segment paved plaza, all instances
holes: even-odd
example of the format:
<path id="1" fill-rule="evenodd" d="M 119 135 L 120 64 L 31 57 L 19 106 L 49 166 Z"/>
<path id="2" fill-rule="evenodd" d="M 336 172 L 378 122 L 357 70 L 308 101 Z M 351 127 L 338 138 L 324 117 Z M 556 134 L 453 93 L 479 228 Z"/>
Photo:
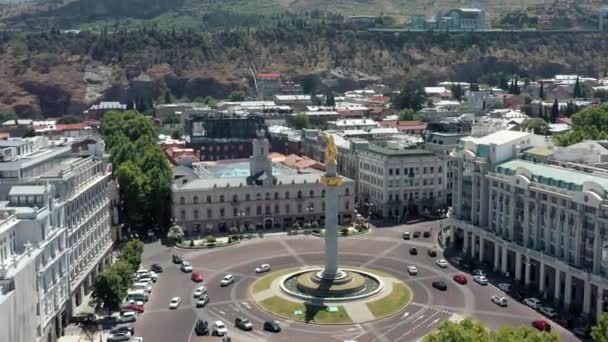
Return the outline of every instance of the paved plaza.
<path id="1" fill-rule="evenodd" d="M 271 236 L 244 242 L 236 246 L 219 249 L 190 251 L 174 249 L 157 244 L 147 245 L 144 253 L 143 268 L 157 262 L 165 268 L 155 286 L 150 300 L 135 326 L 136 335 L 144 337 L 145 342 L 220 341 L 219 337 L 197 337 L 193 330 L 195 321 L 199 318 L 209 321 L 222 320 L 227 326 L 232 341 L 336 341 L 355 340 L 359 342 L 417 341 L 445 320 L 458 320 L 468 315 L 481 320 L 492 329 L 504 325 L 529 325 L 534 320 L 546 318 L 512 299 L 505 309 L 490 302 L 491 295 L 503 293 L 492 285 L 482 286 L 472 281 L 472 276 L 468 275 L 468 285 L 459 285 L 452 280 L 453 275 L 461 272 L 452 266 L 442 269 L 435 265 L 435 259 L 426 255 L 426 250 L 436 245 L 437 222 L 386 228 L 373 228 L 369 234 L 339 239 L 339 265 L 373 269 L 390 274 L 406 283 L 412 290 L 412 301 L 404 310 L 393 316 L 370 323 L 347 325 L 315 325 L 283 320 L 269 314 L 257 307 L 250 294 L 250 286 L 255 280 L 265 276 L 254 272 L 255 267 L 263 263 L 270 263 L 273 271 L 290 268 L 322 265 L 324 260 L 324 240 L 311 236 Z M 190 281 L 190 275 L 182 273 L 177 265 L 171 263 L 171 254 L 179 254 L 192 263 L 195 272 L 202 272 L 211 302 L 205 308 L 195 308 L 192 292 L 200 285 Z M 400 238 L 404 231 L 422 231 L 434 228 L 433 237 L 407 240 Z M 276 335 L 262 330 L 263 321 L 277 318 L 284 330 Z M 246 317 L 255 325 L 252 332 L 243 332 L 233 326 L 236 316 Z M 567 341 L 579 341 L 572 334 L 555 323 L 552 327 Z M 220 280 L 228 272 L 236 277 L 234 284 L 227 287 L 220 287 Z M 437 291 L 430 286 L 433 280 L 443 280 L 449 285 L 446 292 Z M 183 301 L 178 311 L 168 309 L 170 298 L 180 295 Z M 418 266 L 419 274 L 411 277 L 406 270 L 408 265 Z M 412 257 L 408 252 L 411 247 L 418 247 L 418 255 Z"/>

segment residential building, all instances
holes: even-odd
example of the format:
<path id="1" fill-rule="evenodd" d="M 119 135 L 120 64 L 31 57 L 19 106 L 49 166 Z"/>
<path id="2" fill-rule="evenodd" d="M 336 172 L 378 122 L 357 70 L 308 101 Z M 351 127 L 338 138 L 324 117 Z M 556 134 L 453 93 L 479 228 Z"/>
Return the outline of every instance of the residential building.
<path id="1" fill-rule="evenodd" d="M 257 73 L 256 75 L 255 82 L 257 94 L 259 98 L 270 98 L 280 91 L 281 85 L 281 75 L 278 73 Z"/>
<path id="2" fill-rule="evenodd" d="M 413 134 L 423 134 L 427 127 L 427 124 L 424 122 L 415 120 L 411 121 L 390 120 L 386 120 L 386 119 L 379 122 L 381 127 L 393 127 L 398 129 L 400 133 Z"/>
<path id="3" fill-rule="evenodd" d="M 606 309 L 608 281 L 608 178 L 600 172 L 591 173 L 569 168 L 517 159 L 524 149 L 548 147 L 549 143 L 545 137 L 523 132 L 503 131 L 481 138 L 465 138 L 453 155 L 456 162 L 454 169 L 454 195 L 450 221 L 451 228 L 450 239 L 456 248 L 461 248 L 465 255 L 493 266 L 495 270 L 514 277 L 516 282 L 538 293 L 544 298 L 551 298 L 561 309 L 579 316 L 594 318 Z"/>
<path id="4" fill-rule="evenodd" d="M 330 121 L 326 124 L 328 124 L 328 129 L 340 131 L 354 129 L 360 129 L 364 130 L 367 129 L 376 128 L 380 126 L 376 121 L 369 119 L 342 119 L 335 121 Z"/>
<path id="5" fill-rule="evenodd" d="M 125 111 L 127 108 L 126 104 L 121 104 L 123 103 L 113 101 L 105 102 L 103 101 L 98 104 L 93 105 L 87 110 L 83 113 L 90 119 L 95 120 L 101 120 L 104 114 L 111 111 Z"/>
<path id="6" fill-rule="evenodd" d="M 316 221 L 322 225 L 324 221 L 324 185 L 320 182 L 323 172 L 310 168 L 295 170 L 284 165 L 273 163 L 269 156 L 270 145 L 267 139 L 258 138 L 253 141 L 253 154 L 249 160 L 237 160 L 201 163 L 193 165 L 192 172 L 176 179 L 172 187 L 172 198 L 173 218 L 190 234 L 196 234 L 218 232 L 225 232 L 232 227 L 243 229 L 290 229 L 296 222 L 301 224 Z M 354 181 L 346 179 L 340 195 L 340 204 L 339 221 L 344 222 L 352 219 L 354 207 Z"/>

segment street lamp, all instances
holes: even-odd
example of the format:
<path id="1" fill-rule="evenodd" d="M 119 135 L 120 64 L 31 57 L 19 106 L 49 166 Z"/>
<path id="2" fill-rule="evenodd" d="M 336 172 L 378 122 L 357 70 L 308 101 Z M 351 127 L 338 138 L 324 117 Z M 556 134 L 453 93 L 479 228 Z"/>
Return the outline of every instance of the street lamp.
<path id="1" fill-rule="evenodd" d="M 309 220 L 308 225 L 308 227 L 309 229 L 312 223 L 312 216 L 315 209 L 313 205 L 308 206 L 310 207 L 305 208 L 306 211 L 308 215 L 307 215 Z"/>
<path id="2" fill-rule="evenodd" d="M 237 227 L 236 227 L 239 233 L 242 233 L 240 228 L 241 226 L 241 218 L 245 216 L 245 212 L 241 209 L 237 212 Z"/>

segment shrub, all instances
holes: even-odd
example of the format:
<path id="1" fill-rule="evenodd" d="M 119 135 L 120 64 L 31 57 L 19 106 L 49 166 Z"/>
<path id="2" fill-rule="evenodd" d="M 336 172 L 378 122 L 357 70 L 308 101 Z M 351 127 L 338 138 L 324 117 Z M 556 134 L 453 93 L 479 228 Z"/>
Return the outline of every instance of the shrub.
<path id="1" fill-rule="evenodd" d="M 216 242 L 216 238 L 212 235 L 208 235 L 206 238 L 206 241 L 209 243 L 214 243 Z"/>
<path id="2" fill-rule="evenodd" d="M 232 235 L 234 235 L 238 233 L 238 229 L 235 227 L 231 227 L 229 230 L 229 234 Z"/>
<path id="3" fill-rule="evenodd" d="M 189 246 L 190 244 L 190 247 L 194 247 L 195 245 L 194 239 L 193 241 L 191 238 L 190 242 Z"/>
<path id="4" fill-rule="evenodd" d="M 217 245 L 214 243 L 208 243 L 207 246 L 209 248 L 213 248 Z"/>
<path id="5" fill-rule="evenodd" d="M 341 232 L 343 236 L 347 236 L 349 232 L 349 229 L 347 228 L 343 228 L 342 227 Z"/>
<path id="6" fill-rule="evenodd" d="M 320 226 L 318 222 L 317 221 L 313 221 L 311 224 L 311 228 L 319 228 Z"/>
<path id="7" fill-rule="evenodd" d="M 232 241 L 232 236 L 228 236 L 227 244 L 228 243 L 229 245 Z"/>
<path id="8" fill-rule="evenodd" d="M 317 228 L 313 229 L 312 232 L 316 234 L 320 234 L 321 233 L 321 229 Z"/>

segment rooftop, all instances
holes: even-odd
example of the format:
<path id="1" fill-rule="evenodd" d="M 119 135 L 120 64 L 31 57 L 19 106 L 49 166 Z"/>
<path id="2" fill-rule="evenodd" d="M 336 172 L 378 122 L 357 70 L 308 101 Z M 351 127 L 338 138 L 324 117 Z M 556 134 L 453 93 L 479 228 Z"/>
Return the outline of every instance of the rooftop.
<path id="1" fill-rule="evenodd" d="M 524 139 L 532 133 L 515 131 L 506 130 L 502 130 L 482 137 L 477 138 L 473 137 L 468 137 L 461 139 L 464 141 L 472 142 L 479 145 L 486 145 L 493 144 L 500 145 L 504 144 L 521 139 Z"/>
<path id="2" fill-rule="evenodd" d="M 374 144 L 370 144 L 367 149 L 367 151 L 372 153 L 379 154 L 385 156 L 413 156 L 411 157 L 434 155 L 432 152 L 426 150 L 418 149 L 392 149 L 378 145 Z"/>
<path id="3" fill-rule="evenodd" d="M 250 164 L 248 160 L 242 159 L 241 160 L 214 162 L 205 162 L 196 164 L 198 173 L 202 178 L 209 179 L 242 178 L 244 179 L 250 175 Z M 279 177 L 296 173 L 295 171 L 278 164 L 273 164 L 273 175 Z"/>
<path id="4" fill-rule="evenodd" d="M 15 185 L 17 186 L 12 186 L 9 192 L 9 196 L 17 196 L 21 195 L 25 196 L 26 195 L 35 196 L 44 195 L 46 188 L 45 186 L 33 186 L 19 185 Z"/>

